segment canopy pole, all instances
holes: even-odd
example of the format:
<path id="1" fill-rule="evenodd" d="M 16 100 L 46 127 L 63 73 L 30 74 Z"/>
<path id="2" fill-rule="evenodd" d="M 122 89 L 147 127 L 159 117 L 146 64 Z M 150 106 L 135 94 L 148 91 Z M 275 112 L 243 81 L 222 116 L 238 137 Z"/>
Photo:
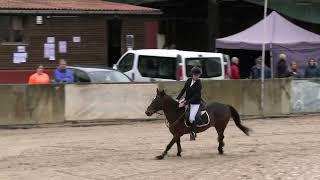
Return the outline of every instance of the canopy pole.
<path id="1" fill-rule="evenodd" d="M 265 59 L 266 41 L 266 18 L 267 14 L 268 0 L 265 0 L 264 7 L 264 12 L 263 29 L 263 35 L 262 52 L 262 56 L 261 73 L 261 89 L 260 96 L 261 94 L 260 105 L 261 115 L 264 116 L 264 99 L 265 79 Z"/>
<path id="2" fill-rule="evenodd" d="M 274 61 L 272 49 L 272 44 L 270 44 L 270 51 L 269 49 L 270 53 L 270 61 L 271 75 L 271 79 L 275 78 L 274 77 L 274 71 L 275 73 L 274 68 Z"/>

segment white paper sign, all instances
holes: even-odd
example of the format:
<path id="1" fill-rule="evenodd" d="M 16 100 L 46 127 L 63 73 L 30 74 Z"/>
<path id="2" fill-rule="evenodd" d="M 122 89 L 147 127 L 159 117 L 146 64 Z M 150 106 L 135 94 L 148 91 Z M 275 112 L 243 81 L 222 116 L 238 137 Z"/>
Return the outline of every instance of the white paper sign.
<path id="1" fill-rule="evenodd" d="M 26 46 L 19 46 L 18 45 L 17 50 L 18 53 L 22 53 L 26 52 Z"/>
<path id="2" fill-rule="evenodd" d="M 47 43 L 55 43 L 55 37 L 47 37 Z"/>
<path id="3" fill-rule="evenodd" d="M 43 24 L 43 16 L 36 16 L 36 24 L 39 25 Z"/>
<path id="4" fill-rule="evenodd" d="M 67 53 L 67 41 L 59 41 L 59 53 Z"/>
<path id="5" fill-rule="evenodd" d="M 76 43 L 80 43 L 81 41 L 81 37 L 77 36 L 74 36 L 73 38 L 73 42 Z"/>
<path id="6" fill-rule="evenodd" d="M 26 62 L 27 56 L 28 56 L 27 53 L 14 53 L 13 59 L 13 63 L 17 64 Z"/>
<path id="7" fill-rule="evenodd" d="M 50 55 L 49 60 L 53 61 L 56 60 L 55 56 L 51 56 Z"/>
<path id="8" fill-rule="evenodd" d="M 44 57 L 46 58 L 55 57 L 55 44 L 44 44 Z"/>

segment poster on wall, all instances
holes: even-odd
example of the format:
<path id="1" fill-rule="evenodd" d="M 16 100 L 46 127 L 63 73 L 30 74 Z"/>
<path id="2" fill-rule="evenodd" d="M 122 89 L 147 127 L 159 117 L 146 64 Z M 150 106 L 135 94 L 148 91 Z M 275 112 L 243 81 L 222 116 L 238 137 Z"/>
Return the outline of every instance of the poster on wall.
<path id="1" fill-rule="evenodd" d="M 26 46 L 17 46 L 17 52 L 20 53 L 25 53 L 26 51 Z"/>
<path id="2" fill-rule="evenodd" d="M 79 36 L 74 36 L 73 38 L 73 42 L 76 43 L 80 43 L 81 41 L 81 37 Z"/>
<path id="3" fill-rule="evenodd" d="M 47 43 L 55 43 L 55 37 L 47 37 Z"/>
<path id="4" fill-rule="evenodd" d="M 21 63 L 25 63 L 28 56 L 28 54 L 26 53 L 14 53 L 13 56 L 13 63 L 17 64 Z"/>
<path id="5" fill-rule="evenodd" d="M 44 44 L 44 58 L 48 58 L 55 59 L 51 57 L 55 57 L 55 44 Z"/>
<path id="6" fill-rule="evenodd" d="M 55 56 L 51 56 L 50 55 L 49 60 L 52 61 L 56 60 Z"/>
<path id="7" fill-rule="evenodd" d="M 59 41 L 59 53 L 67 53 L 67 41 Z"/>

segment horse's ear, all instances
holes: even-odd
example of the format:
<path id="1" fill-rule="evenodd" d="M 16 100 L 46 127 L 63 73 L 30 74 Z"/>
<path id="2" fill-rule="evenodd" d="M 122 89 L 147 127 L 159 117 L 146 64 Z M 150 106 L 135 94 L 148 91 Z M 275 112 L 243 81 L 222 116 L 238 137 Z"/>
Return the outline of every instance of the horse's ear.
<path id="1" fill-rule="evenodd" d="M 162 96 L 166 95 L 165 90 L 162 90 L 160 93 L 161 97 Z"/>
<path id="2" fill-rule="evenodd" d="M 157 87 L 157 96 L 160 92 L 158 88 Z"/>

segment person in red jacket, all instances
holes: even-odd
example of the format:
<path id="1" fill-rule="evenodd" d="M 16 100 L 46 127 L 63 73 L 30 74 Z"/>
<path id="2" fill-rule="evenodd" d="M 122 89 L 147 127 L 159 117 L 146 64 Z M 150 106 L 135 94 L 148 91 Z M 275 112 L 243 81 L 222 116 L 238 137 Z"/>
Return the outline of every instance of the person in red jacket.
<path id="1" fill-rule="evenodd" d="M 236 57 L 234 57 L 231 59 L 232 63 L 231 68 L 231 72 L 230 79 L 240 79 L 240 74 L 238 65 L 239 63 L 239 59 Z"/>

